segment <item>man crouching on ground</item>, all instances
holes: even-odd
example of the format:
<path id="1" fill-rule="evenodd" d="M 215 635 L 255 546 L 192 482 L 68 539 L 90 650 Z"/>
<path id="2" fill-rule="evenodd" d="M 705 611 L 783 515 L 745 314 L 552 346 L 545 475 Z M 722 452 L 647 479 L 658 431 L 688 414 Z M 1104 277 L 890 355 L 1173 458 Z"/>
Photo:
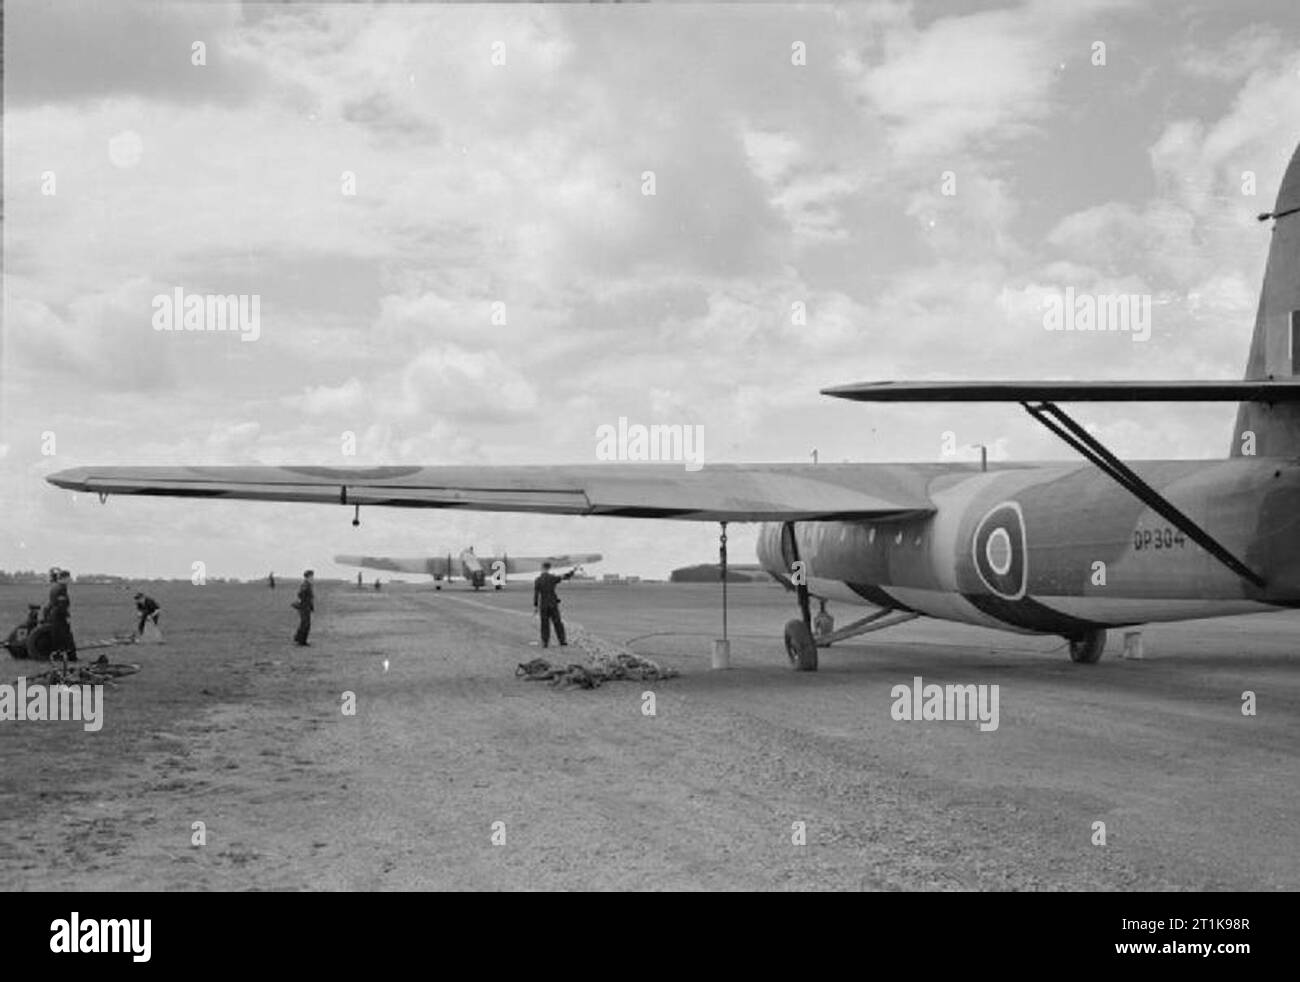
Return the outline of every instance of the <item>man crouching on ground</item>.
<path id="1" fill-rule="evenodd" d="M 154 599 L 141 592 L 135 592 L 134 599 L 136 608 L 139 613 L 139 617 L 136 632 L 137 636 L 143 636 L 146 623 L 152 621 L 155 627 L 160 627 L 159 623 L 161 607 Z"/>

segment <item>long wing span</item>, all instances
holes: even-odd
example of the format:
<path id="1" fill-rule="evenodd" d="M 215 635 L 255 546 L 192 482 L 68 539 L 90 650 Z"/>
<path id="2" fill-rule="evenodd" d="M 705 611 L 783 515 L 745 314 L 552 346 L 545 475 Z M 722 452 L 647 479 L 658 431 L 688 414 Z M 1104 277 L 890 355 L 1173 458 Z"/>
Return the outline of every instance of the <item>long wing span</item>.
<path id="1" fill-rule="evenodd" d="M 897 402 L 948 402 L 1165 401 L 1300 402 L 1300 381 L 1291 380 L 1219 381 L 1008 381 L 866 382 L 841 385 L 821 390 L 822 394 L 857 401 Z"/>
<path id="2" fill-rule="evenodd" d="M 332 560 L 338 564 L 377 570 L 444 577 L 449 575 L 449 565 L 447 557 L 410 558 L 358 556 L 354 555 L 336 555 Z"/>
<path id="3" fill-rule="evenodd" d="M 929 513 L 935 510 L 925 490 L 926 469 L 912 465 L 880 464 L 720 464 L 689 472 L 680 465 L 605 464 L 595 465 L 514 467 L 309 467 L 231 466 L 207 467 L 83 467 L 57 472 L 46 479 L 61 488 L 92 493 L 221 498 L 583 515 L 593 515 L 709 521 L 786 521 L 878 519 Z"/>
<path id="4" fill-rule="evenodd" d="M 557 569 L 597 563 L 603 559 L 602 554 L 567 554 L 543 557 L 518 557 L 508 554 L 504 557 L 496 557 L 486 564 L 490 569 L 496 561 L 504 558 L 507 574 L 540 572 L 542 563 L 547 562 Z"/>
<path id="5" fill-rule="evenodd" d="M 337 555 L 332 558 L 336 564 L 386 571 L 437 576 L 448 576 L 450 567 L 446 556 L 428 557 L 400 557 Z M 504 562 L 504 573 L 513 574 L 540 572 L 542 563 L 547 562 L 558 569 L 600 562 L 603 554 L 565 554 L 541 557 L 519 557 L 507 554 L 502 557 L 477 557 L 486 571 L 495 571 L 497 562 Z"/>

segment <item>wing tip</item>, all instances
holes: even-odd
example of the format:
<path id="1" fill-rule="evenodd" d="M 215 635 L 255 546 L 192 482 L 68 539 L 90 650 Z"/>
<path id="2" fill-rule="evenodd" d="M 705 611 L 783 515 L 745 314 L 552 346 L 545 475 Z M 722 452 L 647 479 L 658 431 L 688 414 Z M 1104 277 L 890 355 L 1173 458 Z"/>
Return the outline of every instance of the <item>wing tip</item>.
<path id="1" fill-rule="evenodd" d="M 86 490 L 88 485 L 88 478 L 89 472 L 87 468 L 73 468 L 61 470 L 45 476 L 45 480 L 55 486 L 70 490 Z"/>

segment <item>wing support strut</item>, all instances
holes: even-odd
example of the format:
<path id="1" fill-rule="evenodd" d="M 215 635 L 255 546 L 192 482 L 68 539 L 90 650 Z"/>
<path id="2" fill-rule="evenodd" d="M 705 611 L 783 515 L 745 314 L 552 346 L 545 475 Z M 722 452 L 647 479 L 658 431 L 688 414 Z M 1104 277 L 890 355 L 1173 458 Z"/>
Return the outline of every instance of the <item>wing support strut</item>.
<path id="1" fill-rule="evenodd" d="M 1265 580 L 1246 565 L 1135 473 L 1058 406 L 1050 401 L 1020 403 L 1028 413 L 1142 502 L 1174 525 L 1226 567 L 1260 589 L 1265 587 Z"/>
<path id="2" fill-rule="evenodd" d="M 719 565 L 722 590 L 722 615 L 723 641 L 728 639 L 727 558 L 727 522 L 723 521 L 720 525 L 719 551 L 720 559 Z"/>

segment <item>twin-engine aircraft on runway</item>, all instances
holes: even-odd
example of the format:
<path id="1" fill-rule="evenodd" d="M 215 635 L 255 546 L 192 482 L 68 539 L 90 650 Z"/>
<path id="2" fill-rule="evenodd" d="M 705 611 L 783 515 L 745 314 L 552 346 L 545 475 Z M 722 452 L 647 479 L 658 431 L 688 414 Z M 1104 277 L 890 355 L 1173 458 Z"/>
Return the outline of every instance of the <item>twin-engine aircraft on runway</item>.
<path id="1" fill-rule="evenodd" d="M 785 625 L 786 652 L 799 670 L 816 668 L 818 646 L 920 615 L 1016 631 L 1064 636 L 1074 662 L 1096 662 L 1110 627 L 1300 607 L 1300 153 L 1298 149 L 1284 177 L 1273 212 L 1273 237 L 1244 381 L 864 383 L 825 389 L 827 395 L 862 401 L 1003 401 L 1017 403 L 1084 457 L 1085 462 L 971 464 L 709 465 L 698 471 L 640 464 L 538 467 L 81 467 L 49 476 L 58 487 L 101 494 L 140 494 L 694 520 L 724 523 L 735 522 L 763 522 L 758 551 L 762 566 L 797 590 L 801 617 Z M 1228 459 L 1122 462 L 1058 405 L 1062 401 L 1231 401 L 1240 403 Z M 840 631 L 813 638 L 809 596 L 837 597 L 869 606 L 871 613 Z"/>
<path id="2" fill-rule="evenodd" d="M 334 562 L 343 565 L 393 572 L 430 575 L 434 580 L 436 589 L 441 589 L 441 580 L 453 581 L 453 573 L 457 573 L 477 591 L 489 583 L 497 590 L 502 589 L 509 574 L 539 573 L 544 562 L 557 569 L 576 567 L 601 561 L 602 554 L 581 554 L 538 557 L 518 557 L 505 554 L 499 557 L 478 557 L 471 546 L 462 552 L 453 560 L 453 556 L 402 558 L 342 555 L 334 557 Z"/>

